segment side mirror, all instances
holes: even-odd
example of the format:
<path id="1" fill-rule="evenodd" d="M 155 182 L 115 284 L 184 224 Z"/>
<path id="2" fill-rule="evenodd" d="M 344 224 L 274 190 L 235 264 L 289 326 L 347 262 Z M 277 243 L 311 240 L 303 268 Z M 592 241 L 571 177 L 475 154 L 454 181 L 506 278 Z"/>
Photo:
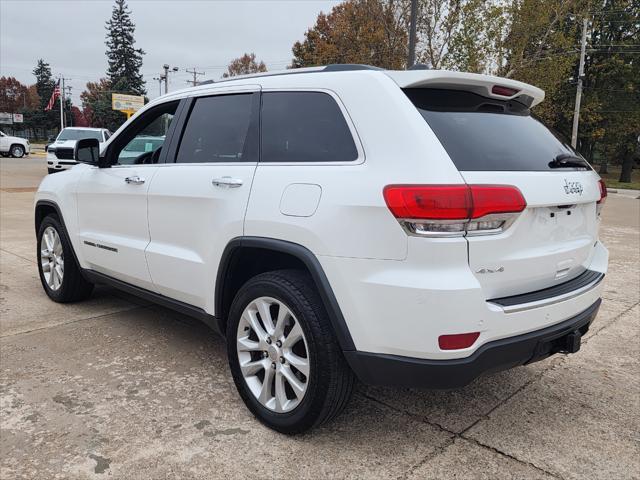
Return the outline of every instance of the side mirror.
<path id="1" fill-rule="evenodd" d="M 94 165 L 98 165 L 99 161 L 99 140 L 94 138 L 87 138 L 85 139 L 81 139 L 77 141 L 74 150 L 74 160 L 83 163 Z"/>

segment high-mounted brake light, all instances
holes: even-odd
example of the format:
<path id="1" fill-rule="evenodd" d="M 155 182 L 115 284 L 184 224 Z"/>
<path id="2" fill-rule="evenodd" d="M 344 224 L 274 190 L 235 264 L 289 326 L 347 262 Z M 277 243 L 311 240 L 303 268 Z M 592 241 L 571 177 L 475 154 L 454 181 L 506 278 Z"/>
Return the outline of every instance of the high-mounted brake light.
<path id="1" fill-rule="evenodd" d="M 519 90 L 508 87 L 498 85 L 494 85 L 491 90 L 492 94 L 497 95 L 508 97 L 512 97 L 514 95 L 519 92 Z"/>
<path id="2" fill-rule="evenodd" d="M 494 234 L 504 231 L 526 207 L 526 203 L 519 189 L 514 186 L 502 185 L 468 185 L 392 185 L 385 187 L 383 194 L 388 207 L 408 233 L 423 236 L 450 236 Z"/>
<path id="3" fill-rule="evenodd" d="M 472 346 L 478 338 L 481 332 L 473 332 L 469 333 L 446 335 L 442 335 L 438 337 L 438 342 L 440 350 L 454 350 L 468 348 Z"/>

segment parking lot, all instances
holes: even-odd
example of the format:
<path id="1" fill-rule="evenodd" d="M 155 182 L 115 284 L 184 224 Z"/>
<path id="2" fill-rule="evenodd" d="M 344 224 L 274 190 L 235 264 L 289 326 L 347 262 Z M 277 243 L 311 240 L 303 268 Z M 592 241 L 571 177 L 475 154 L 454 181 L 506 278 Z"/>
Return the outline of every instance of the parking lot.
<path id="1" fill-rule="evenodd" d="M 0 240 L 0 408 L 0 478 L 264 478 L 464 478 L 617 479 L 640 478 L 640 205 L 637 193 L 611 193 L 606 203 L 601 236 L 611 255 L 602 308 L 578 355 L 554 357 L 543 362 L 486 377 L 459 391 L 435 392 L 359 387 L 346 411 L 330 424 L 303 436 L 287 437 L 268 430 L 251 417 L 237 393 L 228 369 L 223 341 L 192 319 L 107 288 L 97 288 L 90 301 L 69 305 L 56 304 L 47 299 L 38 280 L 32 208 L 34 192 L 47 167 L 43 156 L 0 160 L 1 235 Z"/>

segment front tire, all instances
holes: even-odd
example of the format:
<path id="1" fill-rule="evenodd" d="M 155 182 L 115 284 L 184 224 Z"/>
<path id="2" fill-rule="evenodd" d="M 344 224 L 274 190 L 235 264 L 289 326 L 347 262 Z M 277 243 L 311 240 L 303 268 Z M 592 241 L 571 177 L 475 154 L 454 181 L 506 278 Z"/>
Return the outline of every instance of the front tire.
<path id="1" fill-rule="evenodd" d="M 305 272 L 294 270 L 282 270 L 261 274 L 248 281 L 239 291 L 231 306 L 227 328 L 227 342 L 230 368 L 238 391 L 250 411 L 263 423 L 274 430 L 287 434 L 301 433 L 328 421 L 342 411 L 351 395 L 354 383 L 354 376 L 347 364 L 338 345 L 327 314 L 311 278 Z"/>
<path id="2" fill-rule="evenodd" d="M 48 174 L 52 174 L 57 172 L 56 171 L 54 168 L 48 168 L 47 171 L 48 169 Z"/>
<path id="3" fill-rule="evenodd" d="M 12 157 L 16 158 L 20 158 L 24 156 L 25 152 L 25 148 L 21 145 L 13 145 L 10 150 L 11 154 Z"/>
<path id="4" fill-rule="evenodd" d="M 92 292 L 94 285 L 86 280 L 83 276 L 73 254 L 72 246 L 64 228 L 56 215 L 48 215 L 43 220 L 39 228 L 37 238 L 37 254 L 39 274 L 42 285 L 47 295 L 55 302 L 63 303 L 79 301 L 88 298 Z"/>

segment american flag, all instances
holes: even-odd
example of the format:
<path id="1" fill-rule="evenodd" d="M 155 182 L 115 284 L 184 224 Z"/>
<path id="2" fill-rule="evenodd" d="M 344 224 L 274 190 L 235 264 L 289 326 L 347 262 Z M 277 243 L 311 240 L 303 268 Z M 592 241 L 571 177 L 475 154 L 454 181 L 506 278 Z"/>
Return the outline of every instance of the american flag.
<path id="1" fill-rule="evenodd" d="M 45 109 L 45 111 L 47 111 L 51 110 L 54 106 L 56 101 L 60 95 L 60 81 L 59 79 L 55 86 L 50 99 Z"/>

